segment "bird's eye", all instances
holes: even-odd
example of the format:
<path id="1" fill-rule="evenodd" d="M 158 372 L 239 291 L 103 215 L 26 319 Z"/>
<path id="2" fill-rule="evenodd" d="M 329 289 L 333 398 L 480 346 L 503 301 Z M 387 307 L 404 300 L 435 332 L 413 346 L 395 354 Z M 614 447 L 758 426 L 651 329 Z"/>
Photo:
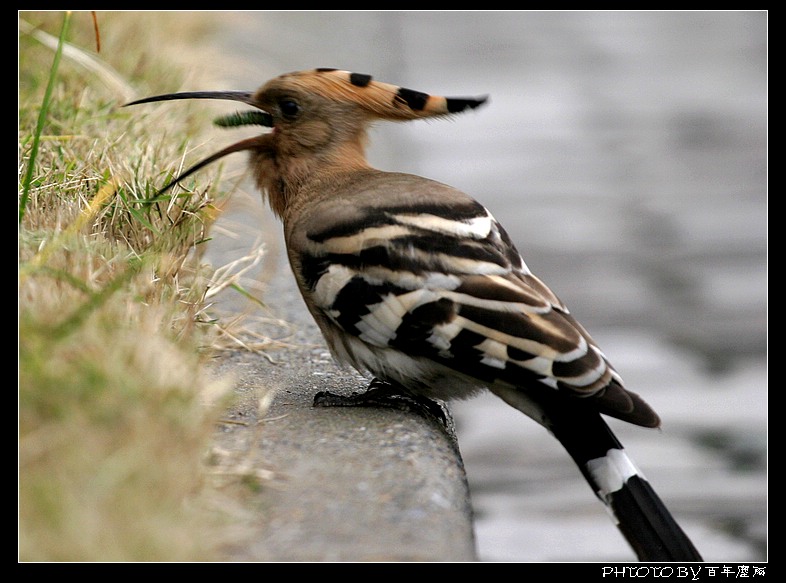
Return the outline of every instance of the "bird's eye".
<path id="1" fill-rule="evenodd" d="M 296 101 L 289 99 L 284 99 L 279 102 L 279 107 L 281 112 L 284 117 L 290 120 L 295 119 L 299 114 L 301 110 L 300 106 Z"/>

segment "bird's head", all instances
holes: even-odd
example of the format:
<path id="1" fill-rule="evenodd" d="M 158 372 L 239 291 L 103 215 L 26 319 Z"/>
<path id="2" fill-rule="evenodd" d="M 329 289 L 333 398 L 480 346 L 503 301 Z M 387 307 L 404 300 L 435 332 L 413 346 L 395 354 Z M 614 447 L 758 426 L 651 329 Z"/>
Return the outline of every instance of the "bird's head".
<path id="1" fill-rule="evenodd" d="M 255 92 L 235 91 L 188 92 L 159 95 L 130 102 L 126 106 L 159 101 L 194 99 L 212 99 L 237 101 L 256 108 L 217 118 L 214 123 L 223 127 L 257 125 L 272 129 L 229 146 L 195 164 L 165 186 L 165 190 L 209 164 L 231 153 L 247 150 L 251 152 L 251 166 L 259 187 L 268 194 L 273 210 L 279 214 L 283 211 L 288 189 L 295 188 L 315 172 L 329 172 L 333 169 L 349 170 L 367 166 L 365 155 L 366 131 L 370 123 L 379 120 L 401 121 L 450 115 L 478 107 L 487 101 L 487 97 L 468 98 L 440 97 L 373 80 L 371 76 L 334 69 L 322 68 L 285 74 L 268 81 Z"/>

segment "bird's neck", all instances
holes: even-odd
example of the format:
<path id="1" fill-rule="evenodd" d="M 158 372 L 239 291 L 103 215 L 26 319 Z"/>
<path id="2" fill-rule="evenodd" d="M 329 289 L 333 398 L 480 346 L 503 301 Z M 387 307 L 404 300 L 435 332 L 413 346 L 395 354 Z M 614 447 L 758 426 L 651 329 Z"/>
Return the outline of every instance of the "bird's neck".
<path id="1" fill-rule="evenodd" d="M 256 156 L 253 164 L 258 186 L 266 194 L 270 207 L 278 217 L 284 219 L 303 203 L 304 193 L 314 190 L 315 185 L 322 183 L 330 184 L 349 174 L 369 169 L 363 142 L 359 140 L 353 140 L 314 152 L 305 150 L 291 155 L 282 154 L 280 150 L 273 156 L 263 154 Z"/>

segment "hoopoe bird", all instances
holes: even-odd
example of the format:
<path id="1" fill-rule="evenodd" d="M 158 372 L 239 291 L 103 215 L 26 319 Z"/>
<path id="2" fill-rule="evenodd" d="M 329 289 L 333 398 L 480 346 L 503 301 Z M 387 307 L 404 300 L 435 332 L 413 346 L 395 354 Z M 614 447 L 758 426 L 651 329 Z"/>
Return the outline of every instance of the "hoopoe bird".
<path id="1" fill-rule="evenodd" d="M 253 92 L 188 92 L 154 96 L 127 104 L 186 99 L 220 99 L 241 102 L 256 109 L 219 118 L 216 123 L 223 126 L 258 125 L 272 129 L 223 149 L 182 173 L 166 189 L 212 162 L 234 152 L 249 151 L 251 172 L 273 211 L 282 220 L 288 257 L 301 294 L 336 360 L 374 377 L 367 393 L 345 399 L 357 403 L 376 391 L 440 400 L 462 399 L 487 389 L 549 430 L 562 443 L 641 561 L 702 561 L 698 552 L 601 416 L 605 415 L 648 428 L 660 427 L 660 417 L 641 397 L 625 388 L 622 379 L 598 346 L 557 296 L 530 271 L 505 230 L 482 204 L 455 188 L 415 175 L 381 171 L 370 167 L 365 154 L 368 126 L 379 119 L 399 121 L 448 116 L 480 107 L 488 98 L 440 97 L 373 80 L 369 75 L 323 68 L 280 75 Z"/>

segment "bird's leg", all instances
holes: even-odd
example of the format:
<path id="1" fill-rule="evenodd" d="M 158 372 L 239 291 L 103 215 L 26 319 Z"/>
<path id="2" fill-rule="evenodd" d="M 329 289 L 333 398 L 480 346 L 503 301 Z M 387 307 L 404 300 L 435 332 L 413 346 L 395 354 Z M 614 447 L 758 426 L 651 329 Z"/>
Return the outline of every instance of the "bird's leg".
<path id="1" fill-rule="evenodd" d="M 340 395 L 326 391 L 320 391 L 314 396 L 313 406 L 318 407 L 384 407 L 418 414 L 427 418 L 436 419 L 444 428 L 450 428 L 452 424 L 451 418 L 444 405 L 439 402 L 411 392 L 400 385 L 374 378 L 369 385 L 366 391 L 361 393 L 354 392 L 350 395 Z"/>

